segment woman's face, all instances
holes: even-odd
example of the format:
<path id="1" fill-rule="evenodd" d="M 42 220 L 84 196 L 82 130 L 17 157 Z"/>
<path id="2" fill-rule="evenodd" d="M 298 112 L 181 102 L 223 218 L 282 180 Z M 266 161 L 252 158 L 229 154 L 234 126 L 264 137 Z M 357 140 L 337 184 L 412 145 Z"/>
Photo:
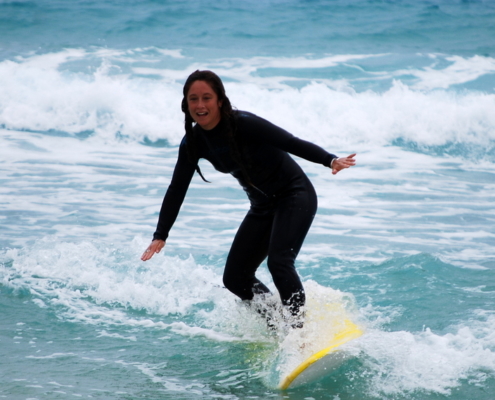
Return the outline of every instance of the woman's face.
<path id="1" fill-rule="evenodd" d="M 221 114 L 220 110 L 222 103 L 218 100 L 218 96 L 208 83 L 197 79 L 191 86 L 187 94 L 187 98 L 188 110 L 193 120 L 206 130 L 211 130 L 221 121 Z"/>

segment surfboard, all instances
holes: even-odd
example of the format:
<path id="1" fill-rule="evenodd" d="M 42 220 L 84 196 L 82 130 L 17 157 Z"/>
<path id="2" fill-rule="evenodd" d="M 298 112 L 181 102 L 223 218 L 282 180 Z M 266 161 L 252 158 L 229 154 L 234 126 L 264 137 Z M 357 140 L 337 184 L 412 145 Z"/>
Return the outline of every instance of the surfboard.
<path id="1" fill-rule="evenodd" d="M 313 382 L 329 374 L 341 365 L 349 356 L 342 350 L 342 346 L 352 340 L 357 338 L 364 333 L 358 326 L 348 319 L 344 319 L 336 322 L 337 326 L 336 331 L 330 336 L 326 347 L 308 357 L 287 375 L 281 379 L 280 389 L 285 390 Z"/>

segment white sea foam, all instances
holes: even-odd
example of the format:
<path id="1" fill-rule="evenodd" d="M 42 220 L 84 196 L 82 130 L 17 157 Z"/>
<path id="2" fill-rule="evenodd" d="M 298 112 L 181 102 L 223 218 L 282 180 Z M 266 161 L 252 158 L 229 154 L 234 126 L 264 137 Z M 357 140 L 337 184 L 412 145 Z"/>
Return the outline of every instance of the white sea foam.
<path id="1" fill-rule="evenodd" d="M 176 112 L 180 99 L 180 86 L 175 83 L 162 83 L 155 80 L 135 78 L 131 79 L 126 75 L 115 73 L 119 69 L 113 67 L 107 60 L 108 54 L 97 53 L 93 56 L 102 58 L 101 66 L 89 75 L 77 73 L 73 74 L 59 69 L 62 64 L 77 59 L 84 59 L 87 55 L 86 51 L 73 49 L 57 53 L 0 63 L 0 73 L 3 90 L 0 99 L 0 125 L 13 129 L 44 131 L 54 130 L 73 134 L 89 131 L 106 140 L 115 138 L 115 135 L 130 136 L 135 140 L 146 136 L 153 140 L 164 136 L 162 132 L 168 132 L 167 138 L 176 144 L 179 138 L 173 135 L 180 130 L 181 124 Z"/>
<path id="2" fill-rule="evenodd" d="M 495 95 L 487 93 L 446 91 L 450 85 L 468 81 L 493 72 L 495 63 L 493 59 L 485 57 L 446 57 L 450 64 L 446 68 L 434 67 L 408 72 L 420 80 L 410 87 L 399 79 L 405 71 L 397 71 L 396 80 L 390 89 L 383 92 L 356 92 L 351 81 L 346 83 L 305 78 L 302 88 L 293 87 L 286 83 L 294 80 L 289 76 L 260 77 L 259 71 L 289 64 L 291 69 L 320 68 L 344 64 L 366 56 L 335 56 L 319 59 L 301 59 L 292 60 L 265 58 L 226 60 L 210 65 L 189 65 L 177 70 L 162 68 L 163 60 L 155 57 L 156 65 L 143 50 L 128 51 L 71 49 L 59 52 L 0 62 L 0 82 L 3 89 L 0 95 L 0 125 L 10 130 L 53 131 L 92 136 L 108 142 L 118 138 L 133 141 L 166 139 L 172 144 L 177 145 L 183 135 L 182 114 L 180 110 L 182 83 L 189 72 L 197 68 L 213 68 L 226 79 L 226 87 L 232 102 L 240 109 L 246 109 L 266 118 L 296 134 L 316 142 L 336 152 L 387 145 L 399 140 L 413 143 L 420 147 L 439 146 L 457 143 L 493 148 L 495 137 Z M 147 75 L 131 66 L 136 63 L 150 64 Z M 75 70 L 71 63 L 77 61 L 90 65 L 87 69 Z M 180 57 L 172 52 L 161 57 Z"/>
<path id="3" fill-rule="evenodd" d="M 241 339 L 237 336 L 232 336 L 221 332 L 217 332 L 211 329 L 208 329 L 196 326 L 189 326 L 183 322 L 171 323 L 171 331 L 178 334 L 185 336 L 190 336 L 192 337 L 197 336 L 204 337 L 211 340 L 218 342 L 227 342 L 238 341 Z"/>
<path id="4" fill-rule="evenodd" d="M 136 336 L 131 336 L 127 337 L 119 334 L 117 333 L 110 333 L 105 330 L 102 330 L 99 335 L 98 337 L 108 337 L 115 338 L 132 341 L 136 341 L 137 340 Z"/>
<path id="5" fill-rule="evenodd" d="M 42 241 L 30 249 L 28 254 L 11 250 L 6 253 L 14 260 L 13 270 L 4 270 L 8 277 L 20 274 L 19 279 L 14 279 L 10 284 L 21 287 L 27 284 L 33 292 L 39 295 L 44 302 L 65 306 L 67 315 L 77 319 L 100 319 L 117 322 L 125 316 L 118 307 L 130 307 L 164 315 L 179 313 L 185 314 L 194 305 L 210 301 L 218 279 L 214 272 L 195 263 L 193 259 L 168 258 L 143 265 L 136 252 L 133 259 L 128 259 L 129 254 L 119 254 L 120 250 L 105 248 L 98 248 L 95 244 L 88 242 L 77 244 L 61 243 L 47 239 Z M 84 300 L 88 295 L 98 305 L 94 308 Z M 115 308 L 105 308 L 105 304 L 117 306 Z M 191 285 L 196 289 L 191 291 Z"/>
<path id="6" fill-rule="evenodd" d="M 26 356 L 26 358 L 33 359 L 47 359 L 66 358 L 70 358 L 76 356 L 76 354 L 74 353 L 54 353 L 47 356 Z"/>
<path id="7" fill-rule="evenodd" d="M 19 290 L 28 289 L 34 297 L 34 303 L 42 302 L 44 306 L 57 308 L 64 319 L 111 327 L 116 326 L 149 328 L 169 331 L 185 337 L 197 336 L 220 342 L 260 340 L 259 323 L 253 315 L 246 319 L 250 312 L 242 306 L 220 284 L 221 276 L 213 269 L 198 264 L 190 257 L 184 260 L 177 257 L 168 257 L 153 260 L 144 266 L 136 253 L 114 249 L 88 242 L 78 244 L 62 243 L 46 238 L 26 252 L 15 249 L 7 251 L 5 255 L 14 261 L 12 267 L 0 266 L 0 276 L 11 288 Z M 98 337 L 110 337 L 134 341 L 138 340 L 135 335 L 127 336 L 102 329 Z M 178 314 L 183 317 L 194 316 L 195 323 L 175 322 L 168 323 L 162 320 L 168 316 Z M 128 308 L 145 311 L 153 317 L 138 318 L 126 312 Z M 139 240 L 131 245 L 139 250 L 143 247 L 143 242 Z M 213 312 L 203 309 L 213 307 Z"/>
<path id="8" fill-rule="evenodd" d="M 485 57 L 477 55 L 469 58 L 465 58 L 458 56 L 449 56 L 444 59 L 450 63 L 446 68 L 440 68 L 435 64 L 430 67 L 426 67 L 421 70 L 412 70 L 402 71 L 396 74 L 410 74 L 415 76 L 420 80 L 413 86 L 420 89 L 446 89 L 454 85 L 461 84 L 475 80 L 482 76 L 495 73 L 495 59 L 490 57 Z M 431 55 L 432 59 L 438 59 L 439 55 Z M 495 87 L 488 87 L 487 90 L 492 91 Z"/>
<path id="9" fill-rule="evenodd" d="M 491 164 L 478 166 L 473 162 L 452 158 L 434 157 L 419 153 L 403 151 L 395 147 L 382 147 L 358 154 L 356 167 L 334 176 L 321 166 L 298 160 L 312 180 L 319 196 L 319 210 L 301 255 L 335 256 L 377 260 L 390 252 L 434 252 L 442 254 L 450 262 L 490 260 L 492 232 L 482 221 L 492 213 L 490 195 L 495 189 Z M 20 246 L 49 232 L 63 241 L 103 239 L 108 243 L 132 240 L 137 235 L 150 237 L 155 228 L 160 204 L 173 170 L 177 152 L 174 148 L 156 148 L 123 143 L 102 146 L 72 138 L 63 138 L 3 130 L 0 139 L 0 153 L 5 161 L 0 168 L 7 179 L 0 189 L 5 215 L 19 215 L 17 223 L 6 222 L 11 243 Z M 247 198 L 231 176 L 218 173 L 207 163 L 202 163 L 203 171 L 212 183 L 206 184 L 194 176 L 188 195 L 170 236 L 165 252 L 216 254 L 227 251 L 237 228 L 249 207 Z M 465 223 L 465 218 L 472 214 L 483 218 Z M 379 255 L 374 241 L 381 239 Z M 434 230 L 435 242 L 430 236 Z M 147 240 L 142 242 L 143 250 Z"/>
<path id="10" fill-rule="evenodd" d="M 455 333 L 441 334 L 435 333 L 428 329 L 420 333 L 371 331 L 359 339 L 359 345 L 366 356 L 361 358 L 368 370 L 366 374 L 370 380 L 370 391 L 375 396 L 403 394 L 418 391 L 434 392 L 449 395 L 454 388 L 460 386 L 463 379 L 483 383 L 495 369 L 495 342 L 493 336 L 486 333 L 494 328 L 493 319 L 477 326 L 462 326 Z"/>
<path id="11" fill-rule="evenodd" d="M 249 341 L 271 343 L 273 350 L 277 348 L 260 318 L 238 302 L 222 288 L 218 287 L 221 270 L 200 265 L 191 258 L 164 257 L 144 266 L 131 259 L 142 246 L 142 242 L 138 240 L 127 250 L 108 248 L 87 242 L 77 244 L 63 243 L 44 239 L 28 250 L 9 249 L 4 255 L 13 261 L 11 266 L 5 264 L 1 268 L 2 280 L 7 287 L 30 290 L 32 296 L 57 311 L 62 318 L 107 327 L 141 328 L 162 330 L 185 337 L 202 337 L 215 342 Z M 437 333 L 427 328 L 422 332 L 387 332 L 379 328 L 401 314 L 397 308 L 369 306 L 358 311 L 350 295 L 327 288 L 313 281 L 305 281 L 309 302 L 332 299 L 349 305 L 355 318 L 365 329 L 365 335 L 346 346 L 346 351 L 360 359 L 363 366 L 359 371 L 348 372 L 348 376 L 357 373 L 367 377 L 369 393 L 374 396 L 388 396 L 421 391 L 433 392 L 447 395 L 465 379 L 482 383 L 495 369 L 495 319 L 493 313 L 482 309 L 474 313 L 473 318 L 449 329 L 450 333 Z M 280 346 L 291 348 L 311 337 L 312 347 L 318 345 L 314 331 L 302 336 L 282 336 Z M 108 332 L 106 328 L 100 331 L 100 336 L 135 341 L 137 337 Z M 43 356 L 28 356 L 37 359 L 48 359 L 74 357 L 75 353 L 54 353 Z M 167 322 L 165 317 L 179 313 L 192 322 Z M 139 318 L 127 312 L 125 308 L 144 309 L 147 315 Z M 277 377 L 296 363 L 287 361 L 277 371 Z M 171 381 L 160 379 L 156 382 L 169 387 Z M 273 351 L 264 362 L 273 361 Z M 268 278 L 263 271 L 262 279 Z"/>

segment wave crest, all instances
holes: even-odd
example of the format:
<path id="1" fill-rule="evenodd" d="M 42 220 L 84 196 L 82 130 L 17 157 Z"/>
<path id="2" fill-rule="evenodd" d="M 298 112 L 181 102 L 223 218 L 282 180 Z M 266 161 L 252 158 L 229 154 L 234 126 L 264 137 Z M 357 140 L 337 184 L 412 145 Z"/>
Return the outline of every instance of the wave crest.
<path id="1" fill-rule="evenodd" d="M 230 99 L 240 109 L 246 109 L 270 120 L 297 135 L 318 143 L 334 152 L 360 150 L 393 145 L 416 151 L 465 157 L 484 157 L 493 162 L 495 143 L 495 94 L 464 89 L 455 91 L 446 87 L 444 78 L 436 88 L 433 77 L 453 71 L 458 77 L 451 82 L 459 83 L 459 70 L 470 79 L 490 72 L 491 61 L 481 57 L 466 60 L 459 57 L 445 58 L 458 66 L 450 64 L 441 70 L 426 67 L 412 75 L 422 79 L 408 85 L 404 70 L 390 71 L 386 77 L 394 79 L 387 90 L 358 90 L 359 80 L 370 79 L 370 73 L 363 72 L 361 77 L 334 79 L 330 70 L 328 79 L 314 78 L 314 69 L 327 69 L 359 62 L 372 56 L 337 56 L 316 60 L 299 58 L 295 60 L 264 58 L 229 60 L 200 64 L 182 56 L 179 51 L 168 51 L 151 48 L 125 51 L 96 49 L 92 50 L 74 49 L 0 62 L 0 126 L 4 129 L 91 138 L 106 142 L 122 140 L 150 145 L 178 145 L 183 135 L 183 118 L 180 108 L 182 85 L 190 70 L 206 68 L 213 69 L 224 79 Z M 385 78 L 376 73 L 375 80 Z M 280 69 L 282 65 L 290 65 L 285 69 Z"/>

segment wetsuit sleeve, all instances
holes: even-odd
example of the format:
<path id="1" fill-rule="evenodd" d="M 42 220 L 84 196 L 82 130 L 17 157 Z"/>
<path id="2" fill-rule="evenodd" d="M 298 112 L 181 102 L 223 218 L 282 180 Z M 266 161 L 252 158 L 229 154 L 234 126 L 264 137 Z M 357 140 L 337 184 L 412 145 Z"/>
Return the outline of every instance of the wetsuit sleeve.
<path id="1" fill-rule="evenodd" d="M 164 197 L 160 211 L 159 218 L 156 230 L 153 236 L 153 239 L 167 240 L 169 232 L 175 222 L 184 199 L 195 170 L 195 165 L 188 160 L 187 149 L 183 140 L 179 149 L 178 158 L 174 171 L 171 182 Z"/>
<path id="2" fill-rule="evenodd" d="M 329 167 L 333 159 L 337 158 L 337 156 L 328 152 L 316 144 L 301 139 L 291 134 L 285 130 L 262 118 L 253 115 L 249 115 L 244 118 L 239 119 L 241 127 L 244 123 L 248 135 L 252 135 L 257 141 L 264 142 L 292 154 L 312 162 L 322 164 Z"/>

